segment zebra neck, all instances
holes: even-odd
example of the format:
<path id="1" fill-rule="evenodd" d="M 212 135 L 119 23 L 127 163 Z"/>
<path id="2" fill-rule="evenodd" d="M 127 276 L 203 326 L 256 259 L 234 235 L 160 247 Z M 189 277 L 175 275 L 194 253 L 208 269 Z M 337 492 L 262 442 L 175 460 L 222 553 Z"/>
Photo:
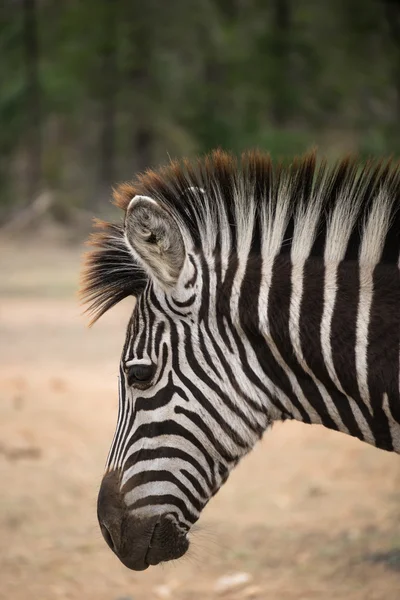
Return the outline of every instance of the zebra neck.
<path id="1" fill-rule="evenodd" d="M 380 448 L 400 452 L 399 342 L 400 326 L 400 283 L 397 265 L 379 265 L 372 269 L 361 268 L 356 261 L 344 261 L 339 264 L 325 265 L 322 259 L 313 257 L 302 263 L 293 265 L 288 256 L 279 256 L 269 270 L 261 268 L 258 283 L 242 285 L 241 298 L 238 304 L 238 322 L 271 386 L 272 401 L 280 413 L 306 423 L 316 423 L 349 434 Z"/>

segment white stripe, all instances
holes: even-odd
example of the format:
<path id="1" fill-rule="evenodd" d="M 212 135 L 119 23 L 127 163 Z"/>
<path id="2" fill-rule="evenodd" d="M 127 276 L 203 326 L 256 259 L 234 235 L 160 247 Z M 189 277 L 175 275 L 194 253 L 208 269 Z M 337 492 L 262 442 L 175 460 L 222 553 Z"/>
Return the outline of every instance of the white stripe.
<path id="1" fill-rule="evenodd" d="M 332 399 L 326 389 L 309 367 L 304 358 L 301 346 L 300 331 L 300 320 L 301 304 L 303 293 L 304 263 L 298 263 L 292 266 L 292 290 L 290 302 L 289 332 L 294 352 L 301 366 L 308 375 L 312 378 L 320 393 L 328 413 L 341 432 L 349 433 L 348 429 L 345 425 Z"/>
<path id="2" fill-rule="evenodd" d="M 358 385 L 361 397 L 367 406 L 372 410 L 368 384 L 368 338 L 370 318 L 370 313 L 373 297 L 373 271 L 381 256 L 390 222 L 390 206 L 385 195 L 382 191 L 375 200 L 367 220 L 364 225 L 359 257 L 360 269 L 360 285 L 356 332 L 356 366 Z"/>
<path id="3" fill-rule="evenodd" d="M 333 360 L 331 338 L 331 333 L 332 321 L 337 291 L 337 273 L 338 265 L 331 263 L 327 263 L 325 267 L 324 298 L 324 302 L 323 313 L 321 321 L 321 344 L 325 365 L 332 381 L 340 392 L 346 396 L 356 421 L 363 435 L 365 441 L 374 444 L 374 437 L 363 414 L 354 399 L 345 392 L 337 375 Z"/>
<path id="4" fill-rule="evenodd" d="M 121 487 L 125 486 L 128 481 L 135 475 L 145 472 L 163 470 L 174 474 L 189 491 L 197 498 L 201 501 L 207 501 L 211 492 L 206 482 L 194 466 L 189 462 L 177 457 L 162 457 L 150 460 L 141 460 L 137 462 L 124 472 L 121 483 Z M 203 489 L 204 493 L 200 495 L 189 479 L 180 471 L 187 470 L 198 482 Z"/>
<path id="5" fill-rule="evenodd" d="M 127 367 L 135 365 L 151 365 L 152 363 L 151 358 L 150 360 L 147 356 L 146 358 L 138 359 L 139 358 L 134 358 L 130 360 L 125 362 L 125 366 Z"/>
<path id="6" fill-rule="evenodd" d="M 106 470 L 110 470 L 114 469 L 114 461 L 110 462 L 113 451 L 117 441 L 117 437 L 119 436 L 119 431 L 123 417 L 122 399 L 121 386 L 121 375 L 119 375 L 118 380 L 118 409 L 117 422 L 112 442 L 109 451 L 106 462 Z"/>
<path id="7" fill-rule="evenodd" d="M 150 496 L 158 496 L 171 495 L 182 500 L 188 512 L 198 517 L 199 512 L 192 504 L 184 492 L 174 483 L 170 481 L 152 481 L 137 486 L 125 494 L 124 501 L 128 507 L 134 504 L 134 503 Z"/>

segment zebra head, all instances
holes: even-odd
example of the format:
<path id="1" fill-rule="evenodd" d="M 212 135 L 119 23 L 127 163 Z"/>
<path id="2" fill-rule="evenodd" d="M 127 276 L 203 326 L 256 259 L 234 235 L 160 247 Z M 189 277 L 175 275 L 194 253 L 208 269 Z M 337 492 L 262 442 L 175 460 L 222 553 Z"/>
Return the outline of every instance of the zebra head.
<path id="1" fill-rule="evenodd" d="M 235 465 L 273 421 L 293 418 L 308 423 L 319 423 L 388 450 L 400 452 L 399 371 L 399 303 L 400 293 L 398 252 L 400 170 L 382 162 L 363 166 L 345 159 L 331 168 L 309 156 L 289 167 L 273 166 L 268 157 L 258 154 L 245 155 L 239 165 L 232 157 L 218 152 L 196 164 L 173 164 L 157 172 L 147 172 L 133 184 L 120 185 L 114 197 L 125 218 L 119 225 L 100 223 L 101 231 L 92 240 L 94 249 L 89 256 L 83 281 L 83 296 L 96 319 L 120 300 L 132 294 L 136 299 L 121 358 L 119 381 L 119 417 L 98 499 L 98 516 L 104 538 L 125 565 L 137 570 L 182 556 L 189 547 L 188 534 L 209 499 L 217 492 Z"/>
<path id="2" fill-rule="evenodd" d="M 84 282 L 86 299 L 91 299 L 96 318 L 120 299 L 130 294 L 137 298 L 128 327 L 119 370 L 119 417 L 98 499 L 98 517 L 104 538 L 123 563 L 136 571 L 182 556 L 189 547 L 188 534 L 206 504 L 226 480 L 232 468 L 260 437 L 271 419 L 265 410 L 261 395 L 243 371 L 237 328 L 230 318 L 230 302 L 235 303 L 237 264 L 230 265 L 229 253 L 232 243 L 228 219 L 220 236 L 215 229 L 216 213 L 199 211 L 207 193 L 203 187 L 191 185 L 190 177 L 171 191 L 171 180 L 163 187 L 160 181 L 150 182 L 147 174 L 146 195 L 126 185 L 117 192 L 117 202 L 126 212 L 121 225 L 101 224 L 102 232 L 92 240 L 96 248 L 89 258 Z"/>

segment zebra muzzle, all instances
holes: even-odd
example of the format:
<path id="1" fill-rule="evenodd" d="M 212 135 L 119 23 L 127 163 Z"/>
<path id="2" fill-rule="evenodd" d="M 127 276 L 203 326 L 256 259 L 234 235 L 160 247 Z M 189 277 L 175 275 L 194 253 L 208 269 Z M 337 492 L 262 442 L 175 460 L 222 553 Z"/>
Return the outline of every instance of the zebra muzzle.
<path id="1" fill-rule="evenodd" d="M 120 491 L 120 479 L 117 472 L 109 472 L 103 478 L 98 497 L 98 520 L 103 537 L 108 545 L 125 566 L 133 570 L 140 571 L 147 569 L 150 565 L 154 565 L 179 558 L 188 550 L 189 542 L 186 533 L 179 528 L 173 515 L 167 512 L 144 517 L 138 517 L 130 513 L 128 507 L 124 504 L 123 497 Z"/>

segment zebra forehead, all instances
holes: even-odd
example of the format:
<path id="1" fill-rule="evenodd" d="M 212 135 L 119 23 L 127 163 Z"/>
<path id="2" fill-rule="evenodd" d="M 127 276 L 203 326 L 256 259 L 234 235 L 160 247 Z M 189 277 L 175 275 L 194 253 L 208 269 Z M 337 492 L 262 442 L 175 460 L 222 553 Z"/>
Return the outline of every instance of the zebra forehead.
<path id="1" fill-rule="evenodd" d="M 384 159 L 362 162 L 355 157 L 346 157 L 330 164 L 312 152 L 296 159 L 291 163 L 273 162 L 270 156 L 258 151 L 247 152 L 238 159 L 231 154 L 218 150 L 203 158 L 195 160 L 172 161 L 169 165 L 140 174 L 134 182 L 120 184 L 114 192 L 114 203 L 125 212 L 135 196 L 147 196 L 164 206 L 191 233 L 194 243 L 212 247 L 220 228 L 222 237 L 229 230 L 221 245 L 226 250 L 248 253 L 251 247 L 256 220 L 260 220 L 258 230 L 263 237 L 264 252 L 272 256 L 278 252 L 287 233 L 287 228 L 291 222 L 292 255 L 297 253 L 301 259 L 307 258 L 322 226 L 326 231 L 325 260 L 343 258 L 344 249 L 353 231 L 364 229 L 364 255 L 367 255 L 377 230 L 384 239 L 391 224 L 395 230 L 400 225 L 398 217 L 393 225 L 393 219 L 399 206 L 400 188 L 400 163 Z M 83 301 L 89 304 L 88 310 L 95 320 L 115 304 L 129 295 L 139 296 L 149 279 L 126 246 L 123 224 L 97 223 L 100 231 L 88 241 L 94 248 L 87 256 L 83 269 L 80 294 Z M 370 215 L 374 215 L 378 225 L 366 224 Z M 398 253 L 396 237 L 394 250 Z"/>

